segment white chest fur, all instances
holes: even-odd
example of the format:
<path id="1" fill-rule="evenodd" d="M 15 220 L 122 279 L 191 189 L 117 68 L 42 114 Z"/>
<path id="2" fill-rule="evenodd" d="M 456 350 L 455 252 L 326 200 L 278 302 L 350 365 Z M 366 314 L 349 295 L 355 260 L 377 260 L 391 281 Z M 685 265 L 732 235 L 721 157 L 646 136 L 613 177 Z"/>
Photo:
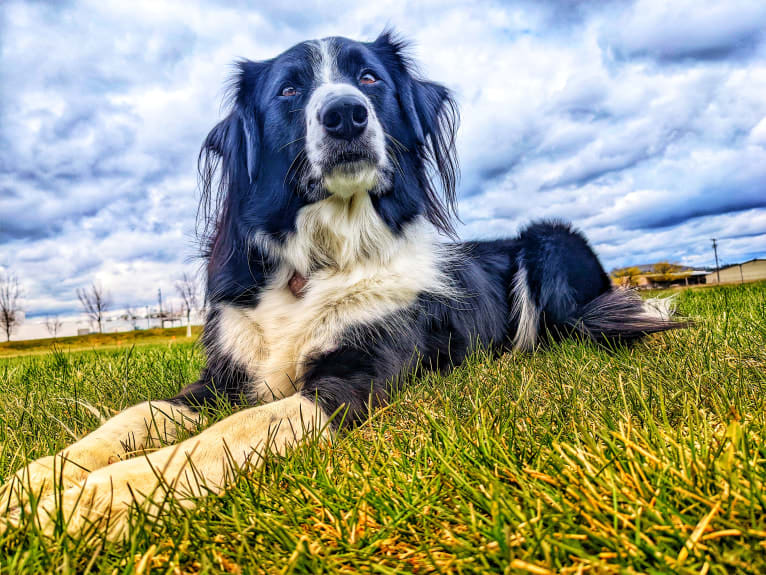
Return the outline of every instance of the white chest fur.
<path id="1" fill-rule="evenodd" d="M 265 400 L 289 396 L 297 390 L 306 361 L 311 355 L 329 351 L 338 346 L 343 332 L 351 326 L 379 321 L 397 311 L 412 305 L 421 292 L 441 294 L 449 292 L 442 269 L 444 264 L 443 247 L 436 241 L 429 224 L 421 220 L 414 222 L 398 237 L 393 235 L 375 211 L 367 193 L 361 193 L 347 199 L 331 197 L 303 208 L 298 218 L 296 232 L 281 246 L 256 238 L 261 248 L 276 251 L 283 264 L 265 288 L 256 307 L 248 308 L 220 305 L 219 342 L 221 349 L 246 369 L 252 381 L 251 396 Z M 296 298 L 287 286 L 289 279 L 296 270 L 309 279 L 301 298 Z M 319 268 L 311 271 L 311 262 L 319 262 Z"/>

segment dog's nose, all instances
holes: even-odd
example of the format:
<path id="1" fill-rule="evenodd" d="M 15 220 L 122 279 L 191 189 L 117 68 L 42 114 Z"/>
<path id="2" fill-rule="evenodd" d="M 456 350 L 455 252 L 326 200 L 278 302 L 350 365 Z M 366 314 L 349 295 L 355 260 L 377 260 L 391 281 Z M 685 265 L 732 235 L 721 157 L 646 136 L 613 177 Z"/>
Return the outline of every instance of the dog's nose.
<path id="1" fill-rule="evenodd" d="M 368 123 L 368 112 L 365 103 L 361 98 L 351 95 L 344 95 L 331 100 L 322 107 L 319 113 L 319 119 L 328 134 L 333 138 L 351 140 L 363 133 Z"/>

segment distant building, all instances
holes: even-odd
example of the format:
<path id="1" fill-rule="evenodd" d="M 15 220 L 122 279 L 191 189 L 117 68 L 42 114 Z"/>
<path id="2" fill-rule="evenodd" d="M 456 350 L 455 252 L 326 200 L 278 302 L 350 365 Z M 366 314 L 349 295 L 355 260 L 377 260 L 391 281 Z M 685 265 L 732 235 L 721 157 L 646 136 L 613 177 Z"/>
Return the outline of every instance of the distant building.
<path id="1" fill-rule="evenodd" d="M 694 269 L 686 274 L 682 274 L 683 276 L 670 283 L 673 285 L 699 285 L 707 283 L 707 276 L 709 272 L 706 270 Z"/>
<path id="2" fill-rule="evenodd" d="M 708 270 L 703 270 L 688 268 L 684 267 L 682 271 L 668 274 L 672 278 L 659 280 L 654 273 L 649 273 L 641 277 L 638 283 L 639 287 L 654 288 L 661 288 L 675 286 L 684 286 L 699 285 L 709 283 L 707 279 L 709 274 Z"/>
<path id="3" fill-rule="evenodd" d="M 724 266 L 717 272 L 714 271 L 707 274 L 706 281 L 709 285 L 718 283 L 718 277 L 720 273 L 720 283 L 741 283 L 759 280 L 766 279 L 766 259 L 760 258 L 756 258 L 746 262 Z"/>
<path id="4" fill-rule="evenodd" d="M 673 264 L 674 270 L 659 274 L 656 269 L 657 264 L 644 264 L 621 269 L 630 269 L 636 272 L 629 277 L 616 275 L 619 270 L 612 270 L 612 281 L 614 285 L 629 287 L 633 286 L 641 289 L 664 288 L 675 286 L 683 286 L 698 285 L 708 283 L 709 270 Z"/>

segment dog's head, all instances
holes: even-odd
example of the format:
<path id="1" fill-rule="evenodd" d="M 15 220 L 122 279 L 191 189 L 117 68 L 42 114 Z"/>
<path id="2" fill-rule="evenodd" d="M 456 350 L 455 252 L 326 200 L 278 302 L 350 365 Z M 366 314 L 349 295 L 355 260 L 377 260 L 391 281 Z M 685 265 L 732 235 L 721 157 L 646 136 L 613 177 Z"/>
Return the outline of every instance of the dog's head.
<path id="1" fill-rule="evenodd" d="M 299 44 L 273 59 L 261 62 L 241 61 L 231 87 L 231 113 L 210 132 L 200 153 L 203 188 L 202 220 L 211 223 L 212 249 L 231 249 L 231 226 L 239 229 L 240 235 L 255 230 L 277 236 L 289 230 L 301 206 L 332 196 L 347 197 L 363 190 L 373 196 L 382 219 L 395 231 L 417 216 L 423 216 L 443 232 L 452 233 L 457 167 L 454 140 L 457 123 L 456 107 L 446 87 L 416 77 L 403 42 L 388 31 L 369 44 L 336 37 Z M 217 174 L 220 179 L 218 202 L 212 184 Z"/>

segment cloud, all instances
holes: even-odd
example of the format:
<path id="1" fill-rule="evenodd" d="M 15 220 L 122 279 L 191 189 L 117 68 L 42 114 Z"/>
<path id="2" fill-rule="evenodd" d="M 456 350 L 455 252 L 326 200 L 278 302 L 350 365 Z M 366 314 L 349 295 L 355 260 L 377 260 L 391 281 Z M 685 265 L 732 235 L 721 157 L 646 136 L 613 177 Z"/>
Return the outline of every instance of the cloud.
<path id="1" fill-rule="evenodd" d="M 762 2 L 734 1 L 715 5 L 688 1 L 536 2 L 393 1 L 365 4 L 344 0 L 331 3 L 147 2 L 5 3 L 3 8 L 0 116 L 0 265 L 16 269 L 26 287 L 28 315 L 79 310 L 75 290 L 97 280 L 110 290 L 118 306 L 153 304 L 158 286 L 172 299 L 174 281 L 184 271 L 195 269 L 196 157 L 200 143 L 220 117 L 223 88 L 235 58 L 266 59 L 305 39 L 337 34 L 370 40 L 389 24 L 414 40 L 413 52 L 425 75 L 451 87 L 461 104 L 462 126 L 458 139 L 463 175 L 460 190 L 461 234 L 468 239 L 511 235 L 533 218 L 566 217 L 589 234 L 606 267 L 668 258 L 692 264 L 710 264 L 709 237 L 717 236 L 731 261 L 763 253 L 765 218 L 766 90 L 766 9 Z"/>
<path id="2" fill-rule="evenodd" d="M 721 3 L 702 3 L 691 0 L 664 2 L 641 0 L 619 17 L 607 37 L 608 46 L 620 58 L 649 57 L 664 63 L 683 61 L 725 60 L 751 56 L 757 51 L 763 39 L 766 28 L 766 5 L 756 0 L 732 1 Z"/>

